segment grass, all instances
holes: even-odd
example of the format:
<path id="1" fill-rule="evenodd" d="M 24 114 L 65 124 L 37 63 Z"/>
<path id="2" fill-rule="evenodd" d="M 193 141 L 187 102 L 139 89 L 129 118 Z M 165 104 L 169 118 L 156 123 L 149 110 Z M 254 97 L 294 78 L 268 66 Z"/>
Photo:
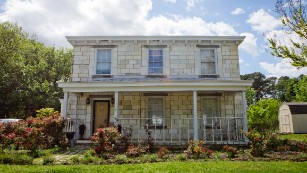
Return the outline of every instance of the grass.
<path id="1" fill-rule="evenodd" d="M 307 162 L 248 162 L 226 161 L 190 161 L 186 162 L 169 162 L 138 164 L 109 165 L 52 165 L 48 166 L 26 165 L 0 165 L 0 173 L 13 172 L 92 172 L 90 173 L 99 172 L 140 172 L 186 172 L 239 172 L 258 172 L 297 172 L 295 173 L 303 172 L 307 172 Z"/>
<path id="2" fill-rule="evenodd" d="M 304 141 L 307 142 L 307 134 L 281 134 L 277 136 L 280 137 L 278 138 L 285 139 L 300 141 Z"/>

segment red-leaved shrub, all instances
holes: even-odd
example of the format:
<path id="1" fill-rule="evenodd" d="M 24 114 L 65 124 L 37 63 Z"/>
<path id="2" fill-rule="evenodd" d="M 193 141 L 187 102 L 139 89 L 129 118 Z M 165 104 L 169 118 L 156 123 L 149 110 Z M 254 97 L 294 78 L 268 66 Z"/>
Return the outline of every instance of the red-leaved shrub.
<path id="1" fill-rule="evenodd" d="M 31 150 L 32 153 L 38 149 L 43 149 L 48 148 L 55 147 L 55 145 L 62 146 L 66 145 L 66 140 L 65 135 L 63 131 L 64 125 L 64 121 L 62 117 L 57 113 L 48 117 L 36 118 L 30 118 L 26 121 L 22 121 L 9 123 L 4 123 L 0 124 L 0 144 L 2 149 L 24 149 Z"/>
<path id="2" fill-rule="evenodd" d="M 95 154 L 100 155 L 104 152 L 112 150 L 112 143 L 116 141 L 116 140 L 120 138 L 120 134 L 117 129 L 113 126 L 109 126 L 111 127 L 102 128 L 98 128 L 96 133 L 93 134 L 90 139 L 93 142 L 98 144 L 94 149 Z"/>

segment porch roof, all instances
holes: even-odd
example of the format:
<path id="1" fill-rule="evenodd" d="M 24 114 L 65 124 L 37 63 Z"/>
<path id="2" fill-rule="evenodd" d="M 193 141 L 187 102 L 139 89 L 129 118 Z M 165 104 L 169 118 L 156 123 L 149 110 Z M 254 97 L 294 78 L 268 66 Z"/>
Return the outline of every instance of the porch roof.
<path id="1" fill-rule="evenodd" d="M 132 78 L 104 78 L 99 81 L 77 82 L 59 82 L 59 87 L 63 88 L 64 91 L 71 92 L 98 92 L 133 91 L 137 91 L 141 92 L 146 91 L 146 92 L 151 91 L 245 91 L 247 87 L 252 85 L 252 81 L 244 80 L 208 80 L 193 78 Z"/>

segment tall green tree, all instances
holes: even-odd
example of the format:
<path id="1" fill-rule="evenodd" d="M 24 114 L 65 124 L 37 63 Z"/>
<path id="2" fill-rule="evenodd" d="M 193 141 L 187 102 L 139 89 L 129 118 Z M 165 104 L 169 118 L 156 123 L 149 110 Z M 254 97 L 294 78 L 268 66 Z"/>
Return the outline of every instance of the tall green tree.
<path id="1" fill-rule="evenodd" d="M 270 81 L 266 80 L 266 76 L 263 74 L 259 72 L 254 72 L 249 74 L 241 75 L 241 79 L 244 80 L 253 80 L 252 87 L 255 92 L 255 101 L 257 101 L 263 98 L 266 98 Z"/>
<path id="2" fill-rule="evenodd" d="M 48 47 L 41 43 L 34 37 L 31 36 L 25 32 L 18 25 L 7 22 L 5 22 L 0 24 L 0 94 L 0 117 L 14 117 L 23 118 L 28 115 L 35 114 L 35 110 L 45 107 L 53 107 L 59 110 L 60 104 L 58 100 L 63 95 L 63 91 L 58 86 L 56 82 L 60 80 L 66 80 L 69 78 L 71 65 L 71 50 L 62 48 L 56 49 L 53 47 Z"/>
<path id="3" fill-rule="evenodd" d="M 307 32 L 306 15 L 307 17 L 306 10 L 306 1 L 298 0 L 277 0 L 275 7 L 275 11 L 279 14 L 280 19 L 283 26 L 284 33 L 289 37 L 291 44 L 287 45 L 283 41 L 276 38 L 272 38 L 268 39 L 271 50 L 272 55 L 275 56 L 292 60 L 292 65 L 298 67 L 307 67 Z"/>
<path id="4" fill-rule="evenodd" d="M 294 86 L 298 83 L 300 79 L 298 78 L 291 78 L 287 76 L 281 76 L 278 80 L 278 81 L 276 85 L 277 98 L 279 101 L 286 102 L 291 102 L 295 100 L 296 94 L 294 90 Z"/>
<path id="5" fill-rule="evenodd" d="M 295 97 L 296 101 L 305 102 L 307 102 L 307 76 L 305 76 L 296 84 L 295 84 L 294 89 L 295 95 L 296 93 Z"/>

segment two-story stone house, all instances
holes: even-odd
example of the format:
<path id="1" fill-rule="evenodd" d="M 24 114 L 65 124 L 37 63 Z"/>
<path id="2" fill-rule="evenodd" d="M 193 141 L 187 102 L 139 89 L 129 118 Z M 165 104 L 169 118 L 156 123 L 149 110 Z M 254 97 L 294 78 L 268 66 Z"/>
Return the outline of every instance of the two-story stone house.
<path id="1" fill-rule="evenodd" d="M 67 82 L 59 82 L 59 86 L 64 89 L 64 98 L 62 102 L 62 115 L 71 120 L 77 120 L 78 124 L 86 124 L 85 138 L 89 138 L 97 128 L 106 126 L 111 123 L 120 125 L 122 132 L 128 128 L 132 128 L 132 140 L 137 142 L 145 138 L 145 129 L 149 128 L 152 132 L 152 136 L 155 142 L 167 144 L 181 144 L 193 139 L 204 140 L 208 143 L 245 143 L 242 130 L 247 131 L 246 106 L 245 95 L 246 87 L 251 85 L 251 81 L 241 81 L 240 77 L 238 47 L 245 37 L 239 36 L 67 36 L 66 38 L 73 47 L 73 59 L 71 80 Z"/>

